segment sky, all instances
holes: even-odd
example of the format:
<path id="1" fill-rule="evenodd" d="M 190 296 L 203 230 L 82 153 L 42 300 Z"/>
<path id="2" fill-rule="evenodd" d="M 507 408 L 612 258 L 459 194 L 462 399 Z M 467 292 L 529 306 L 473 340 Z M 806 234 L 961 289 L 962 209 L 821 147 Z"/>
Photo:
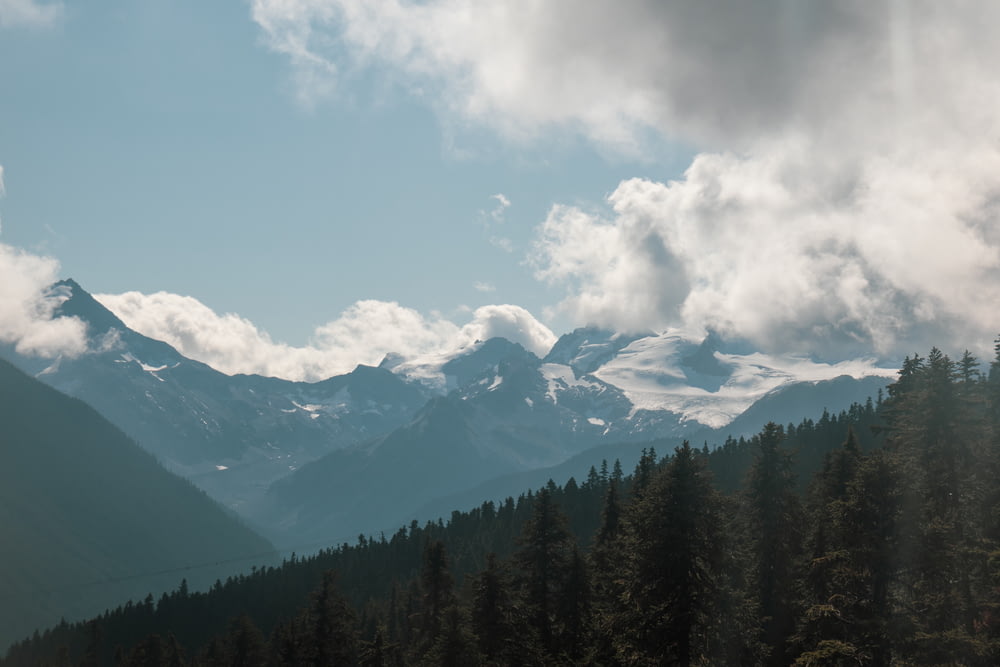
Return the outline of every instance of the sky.
<path id="1" fill-rule="evenodd" d="M 0 338 L 33 355 L 81 354 L 87 346 L 80 323 L 51 319 L 60 296 L 45 289 L 53 279 L 72 277 L 134 327 L 226 372 L 257 372 L 296 379 L 320 379 L 395 352 L 410 356 L 450 349 L 493 335 L 507 335 L 542 355 L 558 335 L 587 324 L 622 331 L 715 330 L 763 349 L 835 360 L 868 355 L 890 360 L 937 345 L 955 354 L 967 347 L 987 357 L 1000 324 L 1000 117 L 1000 49 L 992 35 L 1000 7 L 988 0 L 945 3 L 915 0 L 708 0 L 704 2 L 473 0 L 91 0 L 0 0 Z"/>

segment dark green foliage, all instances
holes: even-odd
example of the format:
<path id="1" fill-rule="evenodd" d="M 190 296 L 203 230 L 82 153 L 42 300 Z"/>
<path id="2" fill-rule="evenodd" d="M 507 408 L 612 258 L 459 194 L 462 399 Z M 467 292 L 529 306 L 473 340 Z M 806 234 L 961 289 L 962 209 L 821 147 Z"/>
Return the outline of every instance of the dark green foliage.
<path id="1" fill-rule="evenodd" d="M 347 601 L 338 590 L 336 573 L 331 570 L 324 574 L 322 585 L 314 594 L 308 621 L 311 643 L 306 650 L 308 663 L 318 667 L 348 665 L 354 664 L 357 658 L 358 644 L 355 613 Z"/>
<path id="2" fill-rule="evenodd" d="M 720 620 L 717 614 L 724 569 L 724 538 L 719 529 L 722 523 L 720 498 L 712 486 L 703 458 L 685 442 L 666 467 L 653 471 L 641 470 L 643 485 L 626 516 L 622 570 L 623 589 L 615 622 L 617 655 L 627 664 L 692 664 L 708 659 L 711 639 Z"/>
<path id="3" fill-rule="evenodd" d="M 794 631 L 797 614 L 797 584 L 801 559 L 803 514 L 796 488 L 791 453 L 783 449 L 784 429 L 779 425 L 770 422 L 754 440 L 757 451 L 751 467 L 745 491 L 746 523 L 752 557 L 751 580 L 760 618 L 763 643 L 771 648 L 768 665 L 787 665 L 789 661 L 787 641 Z"/>
<path id="4" fill-rule="evenodd" d="M 554 621 L 558 604 L 565 591 L 568 579 L 571 543 L 565 515 L 554 502 L 551 489 L 545 488 L 536 495 L 533 513 L 526 525 L 518 541 L 520 548 L 514 555 L 513 561 L 518 571 L 518 579 L 529 624 L 536 636 L 541 654 L 550 658 L 558 654 L 561 644 L 560 629 Z"/>

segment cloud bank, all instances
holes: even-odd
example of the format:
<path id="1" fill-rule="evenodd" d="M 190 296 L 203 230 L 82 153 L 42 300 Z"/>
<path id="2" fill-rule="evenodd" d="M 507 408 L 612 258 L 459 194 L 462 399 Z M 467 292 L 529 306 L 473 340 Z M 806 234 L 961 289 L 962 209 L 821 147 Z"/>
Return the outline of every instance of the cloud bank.
<path id="1" fill-rule="evenodd" d="M 131 328 L 145 335 L 169 343 L 186 356 L 204 362 L 225 373 L 253 373 L 295 380 L 315 381 L 351 371 L 359 364 L 376 365 L 390 352 L 406 358 L 457 350 L 475 341 L 503 335 L 539 354 L 545 354 L 555 341 L 553 333 L 522 308 L 510 305 L 484 306 L 474 311 L 469 322 L 462 326 L 436 315 L 429 317 L 393 302 L 370 300 L 358 301 L 334 320 L 316 328 L 308 346 L 297 347 L 274 341 L 250 321 L 235 314 L 218 314 L 195 298 L 162 292 L 147 295 L 135 291 L 117 295 L 107 294 L 94 295 L 99 301 L 115 313 Z"/>
<path id="2" fill-rule="evenodd" d="M 555 206 L 541 226 L 533 259 L 539 278 L 567 289 L 560 307 L 579 321 L 618 328 L 709 327 L 752 340 L 764 350 L 792 350 L 832 357 L 875 351 L 890 357 L 934 344 L 987 349 L 1000 324 L 991 306 L 1000 302 L 1000 101 L 1000 40 L 994 39 L 1000 5 L 989 0 L 943 3 L 926 0 L 864 1 L 711 0 L 707 2 L 498 0 L 484 5 L 467 0 L 255 0 L 252 11 L 270 48 L 299 62 L 306 57 L 325 64 L 327 74 L 368 69 L 399 80 L 450 120 L 484 126 L 514 140 L 531 140 L 555 131 L 577 133 L 603 147 L 641 154 L 648 136 L 679 141 L 700 152 L 680 180 L 666 182 L 630 179 L 619 184 L 603 209 Z M 325 84 L 302 92 L 320 99 L 337 81 L 326 77 Z"/>

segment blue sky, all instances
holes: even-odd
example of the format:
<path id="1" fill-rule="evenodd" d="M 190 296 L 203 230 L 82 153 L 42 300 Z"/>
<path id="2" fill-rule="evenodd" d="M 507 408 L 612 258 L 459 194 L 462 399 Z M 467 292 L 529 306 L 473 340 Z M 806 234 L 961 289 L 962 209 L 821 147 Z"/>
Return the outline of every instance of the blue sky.
<path id="1" fill-rule="evenodd" d="M 0 72 L 7 102 L 0 107 L 0 149 L 8 194 L 2 205 L 4 242 L 58 257 L 64 272 L 93 292 L 166 291 L 195 296 L 219 312 L 239 312 L 281 340 L 302 345 L 313 329 L 360 299 L 394 300 L 423 312 L 511 302 L 540 314 L 560 296 L 535 280 L 524 262 L 536 228 L 553 202 L 598 202 L 623 178 L 636 175 L 675 176 L 691 156 L 654 162 L 615 155 L 608 160 L 586 143 L 567 137 L 544 146 L 506 144 L 486 132 L 445 129 L 433 110 L 370 71 L 325 102 L 308 106 L 297 99 L 288 61 L 268 50 L 245 2 L 161 1 L 69 3 L 53 26 L 4 30 L 0 42 Z M 494 218 L 500 192 L 510 201 L 501 225 Z M 509 238 L 510 251 L 496 245 Z"/>
<path id="2" fill-rule="evenodd" d="M 74 277 L 137 328 L 224 369 L 314 378 L 394 351 L 425 353 L 482 335 L 507 331 L 540 351 L 556 335 L 589 323 L 620 330 L 715 329 L 766 349 L 829 358 L 869 354 L 891 359 L 944 341 L 985 351 L 999 324 L 982 304 L 1000 301 L 1000 226 L 997 215 L 1000 134 L 995 116 L 999 51 L 989 29 L 1000 10 L 984 0 L 950 8 L 916 0 L 785 3 L 778 0 L 709 3 L 497 1 L 486 5 L 465 0 L 52 1 L 0 0 L 0 162 L 5 193 L 0 206 L 8 286 L 0 296 L 8 322 L 34 319 L 42 277 Z M 19 341 L 30 326 L 0 326 L 0 338 Z"/>

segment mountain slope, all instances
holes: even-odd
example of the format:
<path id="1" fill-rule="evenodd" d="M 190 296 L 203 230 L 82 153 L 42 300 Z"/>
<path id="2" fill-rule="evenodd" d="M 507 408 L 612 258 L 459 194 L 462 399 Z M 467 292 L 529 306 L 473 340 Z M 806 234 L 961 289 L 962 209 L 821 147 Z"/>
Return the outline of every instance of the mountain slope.
<path id="1" fill-rule="evenodd" d="M 0 535 L 0 646 L 64 617 L 79 618 L 131 598 L 140 599 L 148 593 L 174 588 L 183 576 L 194 586 L 204 586 L 236 569 L 271 557 L 274 548 L 190 484 L 164 470 L 152 457 L 86 404 L 59 393 L 0 359 Z"/>
<path id="2" fill-rule="evenodd" d="M 43 365 L 36 359 L 17 356 L 12 349 L 0 349 L 0 354 L 59 390 L 86 401 L 174 472 L 194 481 L 216 499 L 235 509 L 264 489 L 271 482 L 330 451 L 375 437 L 407 422 L 429 397 L 427 390 L 384 369 L 360 367 L 348 374 L 316 383 L 295 382 L 252 375 L 229 376 L 181 355 L 172 347 L 131 330 L 71 279 L 60 284 L 72 296 L 62 304 L 59 314 L 80 317 L 88 326 L 91 352 L 74 359 L 62 359 Z"/>
<path id="3" fill-rule="evenodd" d="M 745 414 L 717 429 L 667 410 L 636 410 L 623 391 L 592 374 L 577 375 L 569 365 L 543 362 L 520 346 L 494 338 L 458 360 L 468 369 L 485 368 L 475 377 L 466 369 L 465 386 L 429 403 L 410 424 L 362 445 L 331 453 L 274 483 L 258 505 L 248 508 L 268 537 L 285 547 L 306 543 L 332 543 L 349 539 L 360 532 L 391 531 L 411 518 L 432 519 L 456 500 L 477 504 L 480 493 L 510 492 L 546 482 L 547 469 L 578 475 L 605 458 L 632 463 L 650 442 L 679 444 L 681 438 L 721 443 L 728 434 L 750 436 L 772 419 L 785 423 L 827 408 L 837 411 L 875 395 L 888 379 L 878 376 L 855 378 L 844 375 L 829 380 L 795 381 L 792 375 L 765 368 L 753 392 L 739 398 L 753 403 Z M 733 401 L 700 388 L 688 389 L 687 399 Z M 710 369 L 715 353 L 702 351 L 701 367 Z M 732 363 L 742 374 L 750 374 L 744 361 Z M 776 386 L 753 401 L 761 386 Z M 676 386 L 660 385 L 663 392 L 681 392 Z M 696 345 L 684 352 L 700 354 Z M 669 372 L 665 364 L 655 372 Z"/>

